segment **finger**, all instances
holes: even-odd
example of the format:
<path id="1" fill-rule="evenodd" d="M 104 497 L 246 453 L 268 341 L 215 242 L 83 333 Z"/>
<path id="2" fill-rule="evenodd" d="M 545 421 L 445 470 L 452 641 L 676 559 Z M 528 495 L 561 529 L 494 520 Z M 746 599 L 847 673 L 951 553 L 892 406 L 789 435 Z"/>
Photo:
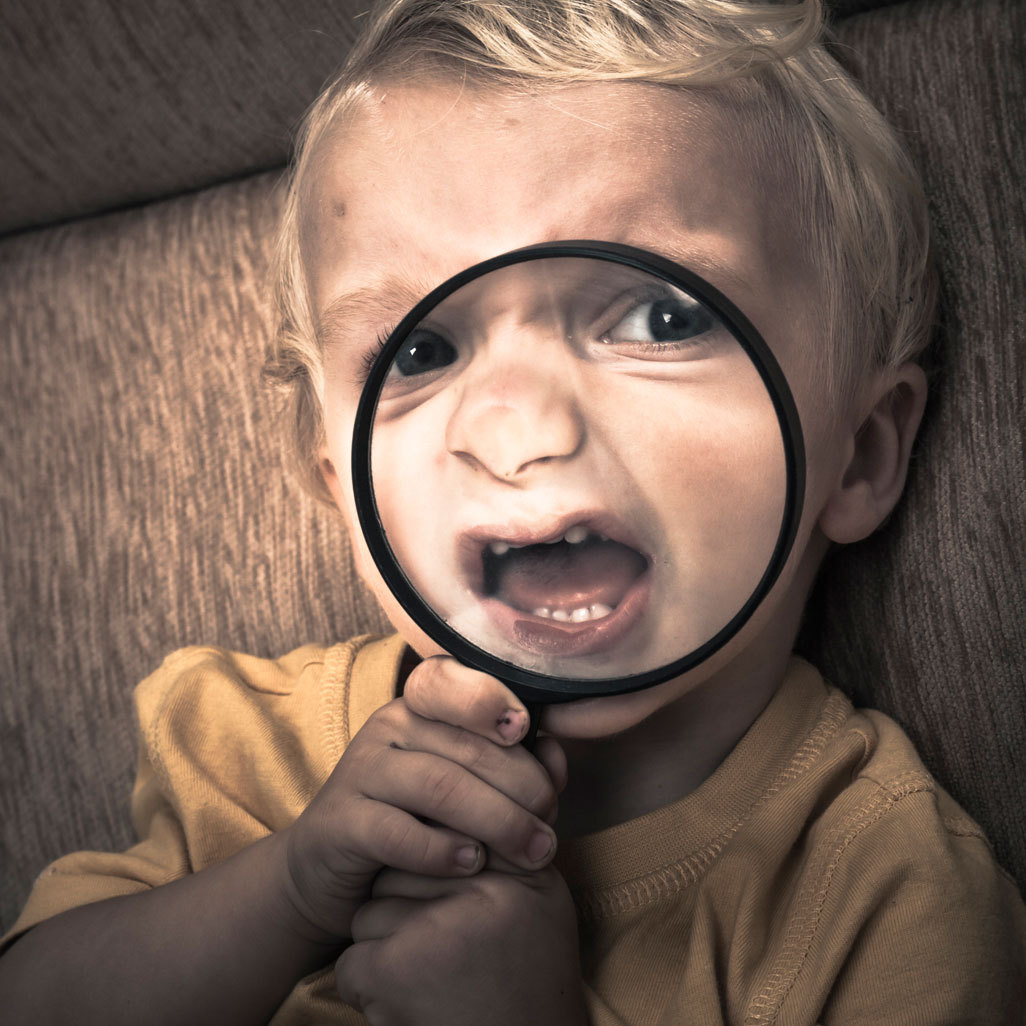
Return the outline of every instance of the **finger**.
<path id="1" fill-rule="evenodd" d="M 401 897 L 387 897 L 369 901 L 360 907 L 353 916 L 351 930 L 353 940 L 359 943 L 383 939 L 391 935 L 406 921 L 424 907 L 423 900 Z M 421 877 L 425 881 L 433 878 Z"/>
<path id="2" fill-rule="evenodd" d="M 403 696 L 411 710 L 424 718 L 443 722 L 464 728 L 504 746 L 515 744 L 525 736 L 530 718 L 522 702 L 502 683 L 490 675 L 468 668 L 449 656 L 435 656 L 421 662 L 411 673 L 404 687 Z"/>
<path id="3" fill-rule="evenodd" d="M 335 979 L 337 992 L 344 1003 L 362 1012 L 372 998 L 372 986 L 376 976 L 377 961 L 383 941 L 367 941 L 362 943 L 355 943 L 347 948 L 335 963 Z"/>
<path id="4" fill-rule="evenodd" d="M 557 794 L 550 774 L 540 761 L 522 746 L 504 748 L 466 728 L 426 720 L 407 711 L 405 718 L 397 711 L 383 725 L 374 727 L 381 734 L 377 741 L 381 748 L 367 766 L 367 776 L 376 781 L 391 770 L 386 764 L 401 758 L 401 753 L 412 751 L 428 753 L 455 763 L 540 818 L 553 823 L 557 806 Z M 543 748 L 547 757 L 558 760 L 558 754 L 551 754 L 555 741 Z M 397 772 L 408 772 L 405 766 Z"/>
<path id="5" fill-rule="evenodd" d="M 457 881 L 386 867 L 377 874 L 372 889 L 372 901 L 389 898 L 430 901 L 460 893 L 460 885 Z"/>
<path id="6" fill-rule="evenodd" d="M 555 850 L 555 834 L 547 823 L 461 766 L 445 758 L 420 751 L 391 750 L 391 757 L 375 760 L 382 771 L 361 783 L 363 794 L 375 802 L 430 819 L 463 835 L 475 838 L 521 868 L 534 869 L 549 862 Z M 418 868 L 384 859 L 384 863 L 401 868 Z"/>
<path id="7" fill-rule="evenodd" d="M 386 868 L 377 875 L 372 890 L 372 900 L 366 903 L 361 909 L 380 901 L 402 901 L 411 903 L 406 906 L 408 912 L 422 908 L 424 903 L 467 893 L 468 886 L 475 886 L 459 879 L 430 877 L 420 874 Z M 535 876 L 537 873 L 529 873 L 493 854 L 489 859 L 487 870 L 491 872 L 498 872 L 520 877 Z M 487 880 L 488 872 L 480 876 L 480 881 Z"/>
<path id="8" fill-rule="evenodd" d="M 497 853 L 490 851 L 486 852 L 485 867 L 491 871 L 505 873 L 509 875 L 521 876 L 525 875 L 525 871 L 522 867 L 510 862 Z"/>
<path id="9" fill-rule="evenodd" d="M 367 905 L 373 904 L 379 900 L 412 902 L 412 907 L 423 907 L 423 903 L 465 894 L 470 884 L 458 879 L 438 878 L 386 868 L 380 872 L 375 880 L 372 891 L 372 899 Z M 504 872 L 508 875 L 523 876 L 530 875 L 494 856 L 495 865 L 489 864 L 489 871 Z"/>
<path id="10" fill-rule="evenodd" d="M 537 739 L 533 754 L 535 759 L 544 767 L 557 794 L 561 793 L 565 788 L 568 777 L 567 760 L 565 752 L 560 744 L 555 738 L 548 736 L 542 736 Z"/>
<path id="11" fill-rule="evenodd" d="M 409 871 L 441 876 L 469 876 L 480 870 L 485 863 L 485 854 L 480 843 L 471 836 L 434 824 L 425 823 L 400 807 L 359 796 L 349 804 L 346 811 L 347 829 L 351 845 L 373 864 L 390 866 Z"/>

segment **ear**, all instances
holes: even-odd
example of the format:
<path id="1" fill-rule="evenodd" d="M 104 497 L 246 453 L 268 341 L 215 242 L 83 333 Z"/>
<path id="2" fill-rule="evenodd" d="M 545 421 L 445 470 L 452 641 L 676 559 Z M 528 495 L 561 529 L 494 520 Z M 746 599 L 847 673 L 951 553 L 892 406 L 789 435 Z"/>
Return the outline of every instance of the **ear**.
<path id="1" fill-rule="evenodd" d="M 846 461 L 840 480 L 823 507 L 818 522 L 820 529 L 832 542 L 849 543 L 865 538 L 877 528 L 894 508 L 904 488 L 912 446 L 925 407 L 927 388 L 925 374 L 917 364 L 908 362 L 895 369 L 879 372 L 866 396 L 869 413 L 848 435 L 845 441 Z"/>
<path id="2" fill-rule="evenodd" d="M 323 445 L 318 451 L 318 467 L 327 488 L 336 506 L 344 517 L 347 509 L 345 502 L 343 487 L 333 462 L 329 456 L 327 446 Z"/>

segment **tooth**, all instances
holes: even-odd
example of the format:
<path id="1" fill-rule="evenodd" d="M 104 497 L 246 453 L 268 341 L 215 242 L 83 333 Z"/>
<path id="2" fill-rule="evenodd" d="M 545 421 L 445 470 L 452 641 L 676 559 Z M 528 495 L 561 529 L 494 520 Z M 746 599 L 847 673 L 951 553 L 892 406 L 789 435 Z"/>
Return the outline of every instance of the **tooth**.
<path id="1" fill-rule="evenodd" d="M 582 525 L 574 525 L 564 533 L 564 540 L 571 544 L 578 544 L 584 541 L 588 534 L 588 529 Z"/>
<path id="2" fill-rule="evenodd" d="M 551 618 L 557 621 L 564 622 L 569 622 L 571 618 L 570 614 L 567 610 L 561 609 L 553 609 L 551 613 Z"/>
<path id="3" fill-rule="evenodd" d="M 533 614 L 540 617 L 551 618 L 551 610 L 547 607 L 540 607 L 533 610 Z"/>
<path id="4" fill-rule="evenodd" d="M 595 603 L 590 608 L 591 619 L 597 619 L 608 615 L 612 612 L 612 608 L 607 605 L 600 603 Z"/>
<path id="5" fill-rule="evenodd" d="M 509 551 L 510 547 L 508 543 L 501 541 L 493 541 L 489 543 L 489 549 L 496 555 L 500 556 L 504 555 Z"/>
<path id="6" fill-rule="evenodd" d="M 571 622 L 583 622 L 591 619 L 592 615 L 588 607 L 582 607 L 573 610 L 570 616 Z"/>

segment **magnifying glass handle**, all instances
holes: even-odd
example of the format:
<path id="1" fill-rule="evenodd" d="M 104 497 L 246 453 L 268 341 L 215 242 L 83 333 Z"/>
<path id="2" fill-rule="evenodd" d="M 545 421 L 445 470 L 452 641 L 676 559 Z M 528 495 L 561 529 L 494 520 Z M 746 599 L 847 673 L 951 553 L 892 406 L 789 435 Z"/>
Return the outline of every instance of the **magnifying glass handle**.
<path id="1" fill-rule="evenodd" d="M 533 753 L 540 723 L 541 712 L 543 707 L 541 704 L 524 703 L 529 716 L 529 726 L 526 735 L 521 743 L 528 751 Z"/>

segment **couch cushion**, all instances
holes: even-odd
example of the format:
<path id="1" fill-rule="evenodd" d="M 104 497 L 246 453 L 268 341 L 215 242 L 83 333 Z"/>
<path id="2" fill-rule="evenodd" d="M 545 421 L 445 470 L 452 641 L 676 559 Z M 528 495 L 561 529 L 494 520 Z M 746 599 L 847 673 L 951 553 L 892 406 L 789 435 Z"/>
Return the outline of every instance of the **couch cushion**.
<path id="1" fill-rule="evenodd" d="M 197 189 L 285 163 L 292 130 L 322 84 L 346 55 L 369 0 L 158 0 L 132 4 L 117 0 L 4 0 L 0 22 L 0 233 Z M 832 9 L 839 14 L 894 0 L 833 0 Z"/>
<path id="2" fill-rule="evenodd" d="M 0 241 L 0 307 L 4 314 L 0 401 L 0 539 L 4 571 L 0 578 L 0 746 L 4 779 L 0 792 L 0 919 L 9 924 L 35 872 L 63 851 L 130 844 L 127 801 L 134 769 L 133 687 L 172 650 L 186 644 L 216 643 L 260 655 L 278 655 L 305 641 L 329 643 L 369 628 L 386 628 L 368 594 L 357 584 L 339 519 L 306 499 L 282 472 L 273 406 L 259 379 L 262 355 L 270 326 L 265 270 L 280 200 L 272 174 L 158 204 Z"/>

